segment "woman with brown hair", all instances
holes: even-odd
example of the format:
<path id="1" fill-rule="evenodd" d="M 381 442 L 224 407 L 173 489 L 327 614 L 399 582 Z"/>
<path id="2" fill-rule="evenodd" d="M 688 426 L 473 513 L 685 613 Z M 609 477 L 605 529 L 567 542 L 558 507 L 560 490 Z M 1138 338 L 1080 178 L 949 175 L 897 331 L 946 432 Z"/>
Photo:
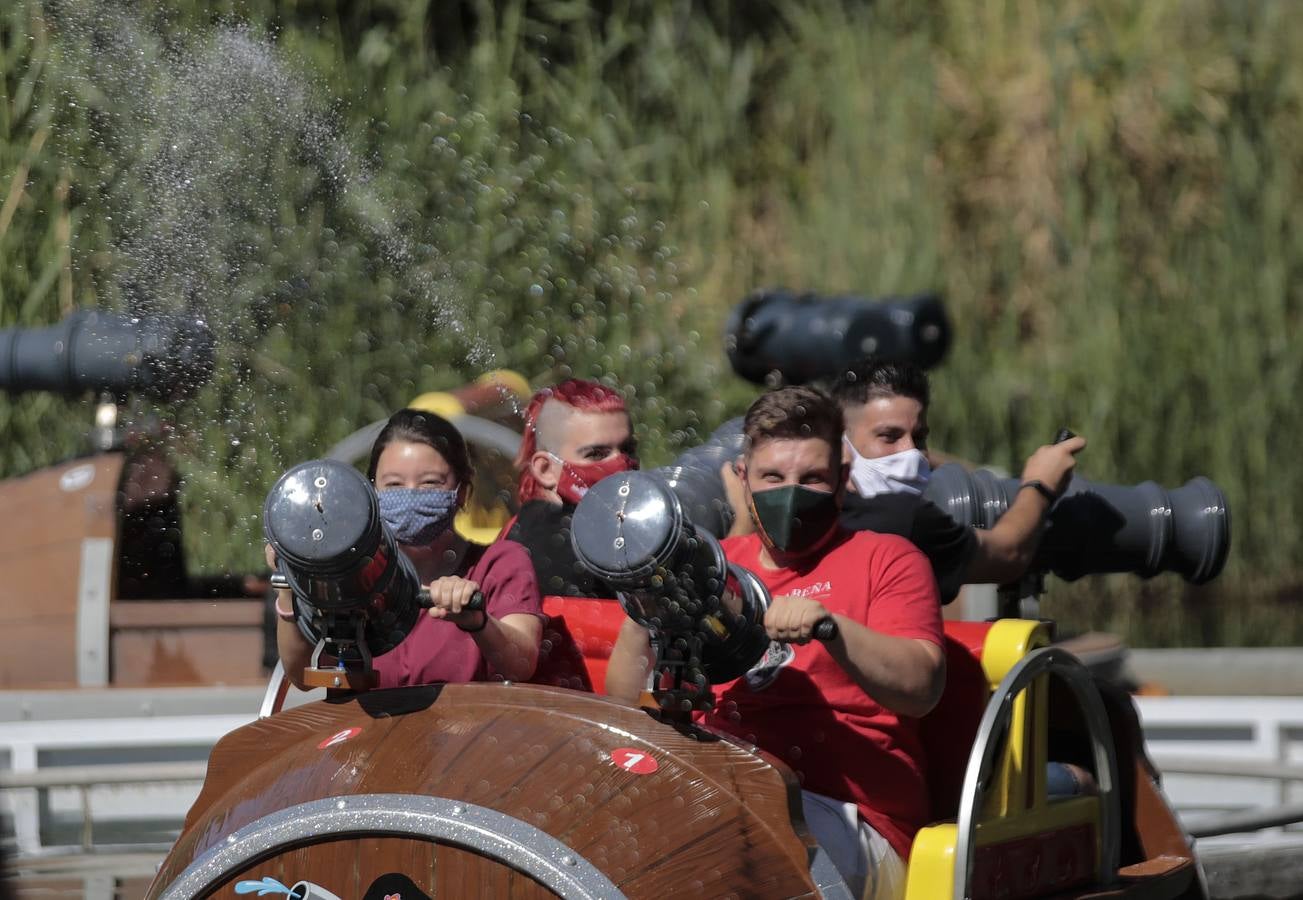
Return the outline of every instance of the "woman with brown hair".
<path id="1" fill-rule="evenodd" d="M 474 473 L 465 439 L 450 422 L 430 412 L 404 408 L 391 417 L 373 445 L 368 472 L 377 494 L 381 516 L 429 590 L 433 605 L 396 649 L 372 660 L 381 688 L 430 683 L 528 679 L 535 671 L 542 632 L 541 602 L 534 568 L 523 546 L 503 539 L 488 546 L 471 543 L 453 529 L 453 519 L 469 498 Z M 277 601 L 279 655 L 288 675 L 298 687 L 313 650 L 292 619 L 289 591 L 281 591 Z M 475 591 L 484 593 L 484 610 L 468 608 Z"/>

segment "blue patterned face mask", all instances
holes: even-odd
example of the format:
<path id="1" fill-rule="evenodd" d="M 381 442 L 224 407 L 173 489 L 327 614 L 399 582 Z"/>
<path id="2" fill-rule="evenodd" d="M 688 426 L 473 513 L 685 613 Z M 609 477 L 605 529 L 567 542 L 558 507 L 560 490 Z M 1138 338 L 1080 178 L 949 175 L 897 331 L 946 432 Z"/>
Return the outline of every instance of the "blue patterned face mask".
<path id="1" fill-rule="evenodd" d="M 377 492 L 381 518 L 399 542 L 411 545 L 428 544 L 445 532 L 452 524 L 457 508 L 457 491 L 404 488 L 390 488 Z"/>

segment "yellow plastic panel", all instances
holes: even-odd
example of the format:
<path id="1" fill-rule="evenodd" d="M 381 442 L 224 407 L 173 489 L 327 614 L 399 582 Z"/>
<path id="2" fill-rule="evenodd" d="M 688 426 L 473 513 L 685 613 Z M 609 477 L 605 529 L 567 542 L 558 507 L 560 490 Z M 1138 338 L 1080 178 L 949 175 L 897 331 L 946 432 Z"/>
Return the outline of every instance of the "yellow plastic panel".
<path id="1" fill-rule="evenodd" d="M 916 835 L 910 855 L 908 867 L 905 900 L 935 900 L 952 896 L 953 892 L 957 834 L 957 827 L 953 824 L 940 824 L 921 829 Z"/>
<path id="2" fill-rule="evenodd" d="M 1091 795 L 1059 799 L 1040 808 L 1023 814 L 981 822 L 977 825 L 975 842 L 978 847 L 999 843 L 1084 823 L 1093 824 L 1098 830 L 1100 805 L 1098 796 Z"/>
<path id="3" fill-rule="evenodd" d="M 506 369 L 488 371 L 475 380 L 477 384 L 496 384 L 522 399 L 531 397 L 532 391 L 526 378 L 517 372 Z"/>
<path id="4" fill-rule="evenodd" d="M 449 420 L 465 414 L 465 409 L 462 403 L 452 394 L 445 392 L 427 392 L 413 399 L 409 405 L 412 408 L 430 412 Z"/>
<path id="5" fill-rule="evenodd" d="M 1030 652 L 1049 644 L 1049 629 L 1045 623 L 1033 620 L 1019 619 L 1000 619 L 993 624 L 984 642 L 981 661 L 991 689 L 995 689 L 1012 668 Z"/>
<path id="6" fill-rule="evenodd" d="M 485 515 L 482 510 L 477 516 L 468 510 L 463 509 L 454 520 L 454 526 L 457 532 L 464 537 L 476 543 L 487 545 L 494 542 L 506 520 L 506 516 L 502 515 L 502 521 L 495 522 L 491 520 L 496 517 Z"/>

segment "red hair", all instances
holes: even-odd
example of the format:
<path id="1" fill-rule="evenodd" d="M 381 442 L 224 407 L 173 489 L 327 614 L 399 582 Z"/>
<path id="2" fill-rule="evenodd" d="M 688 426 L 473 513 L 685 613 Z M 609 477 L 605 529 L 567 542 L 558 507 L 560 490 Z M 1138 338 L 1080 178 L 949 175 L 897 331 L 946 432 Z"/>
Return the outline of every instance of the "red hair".
<path id="1" fill-rule="evenodd" d="M 518 499 L 521 504 L 541 496 L 542 489 L 532 475 L 530 461 L 539 448 L 537 444 L 537 420 L 544 406 L 548 401 L 555 400 L 578 411 L 596 413 L 627 412 L 625 401 L 619 393 L 597 382 L 581 379 L 568 379 L 553 386 L 541 389 L 533 395 L 524 413 L 524 432 L 515 463 L 519 472 Z"/>

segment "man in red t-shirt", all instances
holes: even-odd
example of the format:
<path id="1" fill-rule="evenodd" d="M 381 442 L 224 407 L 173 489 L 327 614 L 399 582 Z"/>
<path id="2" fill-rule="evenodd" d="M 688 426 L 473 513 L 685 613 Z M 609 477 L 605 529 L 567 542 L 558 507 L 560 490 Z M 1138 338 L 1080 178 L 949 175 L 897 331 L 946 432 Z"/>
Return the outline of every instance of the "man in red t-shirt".
<path id="1" fill-rule="evenodd" d="M 729 560 L 754 571 L 774 596 L 764 621 L 772 643 L 764 659 L 742 678 L 715 688 L 715 705 L 704 721 L 784 760 L 803 782 L 806 821 L 857 895 L 876 898 L 900 897 L 904 887 L 904 865 L 914 833 L 927 819 L 928 799 L 917 719 L 931 709 L 941 695 L 945 674 L 938 590 L 929 563 L 918 549 L 898 536 L 844 531 L 838 524 L 845 475 L 841 459 L 842 416 L 840 408 L 818 390 L 791 386 L 762 395 L 749 409 L 743 426 L 749 445 L 738 471 L 757 532 L 722 542 Z M 628 620 L 612 657 L 606 685 L 611 694 L 632 699 L 645 686 L 650 656 L 647 631 Z M 826 643 L 812 642 L 815 625 L 829 616 L 838 624 L 839 636 Z"/>

